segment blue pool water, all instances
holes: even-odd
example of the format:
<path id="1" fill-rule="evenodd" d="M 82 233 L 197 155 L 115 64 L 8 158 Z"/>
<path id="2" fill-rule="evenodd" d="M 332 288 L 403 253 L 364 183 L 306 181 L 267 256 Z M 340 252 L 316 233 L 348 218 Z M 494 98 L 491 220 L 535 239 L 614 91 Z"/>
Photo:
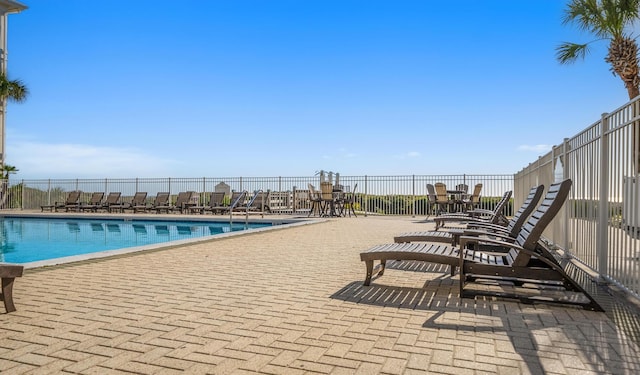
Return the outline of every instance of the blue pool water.
<path id="1" fill-rule="evenodd" d="M 135 247 L 208 236 L 235 231 L 271 226 L 271 223 L 250 223 L 246 227 L 244 223 L 214 222 L 188 221 L 125 220 L 107 219 L 83 219 L 0 217 L 0 262 L 19 263 L 33 262 L 111 250 Z"/>

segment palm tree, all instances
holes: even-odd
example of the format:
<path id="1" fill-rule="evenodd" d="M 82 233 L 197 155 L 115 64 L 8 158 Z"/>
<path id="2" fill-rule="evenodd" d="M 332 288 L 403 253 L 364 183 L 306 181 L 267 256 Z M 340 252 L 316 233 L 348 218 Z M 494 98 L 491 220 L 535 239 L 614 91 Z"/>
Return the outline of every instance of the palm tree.
<path id="1" fill-rule="evenodd" d="M 0 167 L 0 179 L 9 181 L 8 180 L 10 174 L 14 174 L 19 171 L 15 166 L 11 166 L 11 165 L 6 164 L 1 166 Z"/>
<path id="2" fill-rule="evenodd" d="M 609 41 L 608 53 L 604 60 L 610 65 L 612 73 L 620 77 L 628 91 L 629 99 L 633 99 L 640 94 L 640 82 L 638 58 L 638 45 L 636 40 L 630 33 L 631 26 L 639 19 L 640 0 L 572 0 L 565 11 L 565 16 L 562 24 L 576 23 L 579 29 L 590 32 L 598 38 L 594 41 L 582 44 L 566 42 L 561 44 L 556 50 L 556 56 L 559 62 L 563 64 L 572 63 L 579 59 L 583 59 L 589 52 L 589 44 L 596 41 L 605 40 Z"/>
<path id="3" fill-rule="evenodd" d="M 25 101 L 29 93 L 28 88 L 19 80 L 9 80 L 6 75 L 0 73 L 0 99 L 4 100 L 8 100 L 20 103 Z"/>

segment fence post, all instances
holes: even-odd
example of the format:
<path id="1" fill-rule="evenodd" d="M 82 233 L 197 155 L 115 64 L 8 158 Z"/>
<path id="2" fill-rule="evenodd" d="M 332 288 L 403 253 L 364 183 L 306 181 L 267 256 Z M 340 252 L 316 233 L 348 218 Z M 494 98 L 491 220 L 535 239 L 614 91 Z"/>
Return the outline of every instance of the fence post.
<path id="1" fill-rule="evenodd" d="M 416 206 L 417 202 L 415 184 L 415 175 L 412 175 L 412 190 L 413 199 L 412 197 L 413 202 L 412 206 L 413 206 L 412 218 L 413 216 L 415 219 L 416 213 Z"/>
<path id="2" fill-rule="evenodd" d="M 569 258 L 570 254 L 569 226 L 569 212 L 574 208 L 570 207 L 565 207 L 563 220 L 564 220 L 563 248 L 565 253 L 565 257 Z M 568 163 L 568 151 L 569 147 L 568 143 L 570 138 L 564 138 L 563 143 L 562 158 L 563 176 L 563 180 L 569 178 Z M 571 203 L 571 199 L 569 199 L 569 203 Z"/>
<path id="3" fill-rule="evenodd" d="M 601 118 L 600 151 L 600 163 L 599 200 L 598 211 L 596 251 L 598 260 L 597 269 L 599 276 L 599 281 L 605 281 L 604 277 L 608 272 L 608 229 L 609 207 L 609 167 L 608 126 L 607 113 L 603 113 Z"/>
<path id="4" fill-rule="evenodd" d="M 292 189 L 292 200 L 291 204 L 292 210 L 292 214 L 295 214 L 296 210 L 296 200 L 297 190 L 297 186 L 293 186 Z M 289 202 L 287 202 L 287 206 L 289 206 Z"/>
<path id="5" fill-rule="evenodd" d="M 368 191 L 368 182 L 367 175 L 365 175 L 364 178 L 364 216 L 367 217 L 368 207 L 368 201 L 367 197 Z"/>
<path id="6" fill-rule="evenodd" d="M 21 210 L 24 210 L 25 208 L 24 206 L 25 204 L 26 195 L 25 197 L 26 190 L 25 185 L 25 181 L 23 178 L 21 181 L 21 197 L 22 197 L 20 205 L 21 206 Z"/>

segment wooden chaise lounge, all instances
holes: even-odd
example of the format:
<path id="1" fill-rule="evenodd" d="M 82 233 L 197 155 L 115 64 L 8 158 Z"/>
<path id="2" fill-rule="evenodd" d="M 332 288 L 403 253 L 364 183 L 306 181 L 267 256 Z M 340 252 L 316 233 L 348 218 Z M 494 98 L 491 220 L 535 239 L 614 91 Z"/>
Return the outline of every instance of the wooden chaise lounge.
<path id="1" fill-rule="evenodd" d="M 132 209 L 135 213 L 136 211 L 135 207 L 139 207 L 144 205 L 147 197 L 147 192 L 136 192 L 130 202 L 125 202 L 117 204 L 111 205 L 108 207 L 109 212 L 116 210 L 122 213 L 124 213 L 126 209 Z"/>
<path id="2" fill-rule="evenodd" d="M 4 300 L 4 305 L 7 313 L 11 312 L 16 311 L 12 295 L 14 279 L 22 276 L 24 267 L 21 265 L 4 263 L 0 263 L 0 272 L 1 286 L 0 299 Z"/>
<path id="3" fill-rule="evenodd" d="M 394 242 L 398 243 L 409 242 L 439 242 L 448 243 L 454 246 L 458 245 L 459 238 L 463 235 L 480 235 L 489 233 L 494 235 L 516 237 L 524 223 L 536 207 L 543 193 L 544 187 L 542 184 L 531 189 L 525 201 L 506 226 L 499 225 L 470 220 L 467 225 L 467 228 L 452 228 L 448 230 L 406 232 L 394 237 Z"/>
<path id="4" fill-rule="evenodd" d="M 80 211 L 84 211 L 88 210 L 94 212 L 96 212 L 102 205 L 102 201 L 104 197 L 104 192 L 94 192 L 91 197 L 89 201 L 89 202 L 80 205 L 79 210 Z"/>
<path id="5" fill-rule="evenodd" d="M 65 202 L 56 202 L 52 205 L 44 205 L 40 206 L 42 212 L 47 211 L 56 211 L 63 208 L 67 211 L 71 208 L 79 208 L 79 202 L 81 191 L 76 191 L 69 192 L 65 201 Z"/>
<path id="6" fill-rule="evenodd" d="M 207 211 L 213 211 L 214 208 L 223 206 L 224 200 L 226 193 L 221 191 L 215 192 L 215 191 L 210 193 L 209 199 L 207 205 L 198 205 L 189 207 L 190 213 L 198 213 L 203 214 Z"/>
<path id="7" fill-rule="evenodd" d="M 603 311 L 600 305 L 574 280 L 569 276 L 565 269 L 568 264 L 560 264 L 539 242 L 543 231 L 559 211 L 567 197 L 571 186 L 571 179 L 551 185 L 543 201 L 523 226 L 514 242 L 499 241 L 478 237 L 464 236 L 460 238 L 460 247 L 456 247 L 427 243 L 400 243 L 376 246 L 359 254 L 366 265 L 365 287 L 370 285 L 374 270 L 374 260 L 380 260 L 378 276 L 382 276 L 387 260 L 417 260 L 451 265 L 453 270 L 456 265 L 460 268 L 460 298 L 471 297 L 480 294 L 519 299 L 529 303 L 537 302 L 571 304 L 577 305 L 590 310 Z M 490 291 L 468 292 L 464 289 L 466 284 L 486 279 L 509 282 L 518 287 L 526 284 L 539 287 L 538 291 L 547 288 L 580 293 L 587 299 L 538 297 L 515 291 L 511 293 Z M 469 249 L 467 244 L 480 242 L 500 246 L 500 252 L 489 252 L 486 246 L 479 250 Z M 504 247 L 510 248 L 509 252 L 502 252 Z"/>

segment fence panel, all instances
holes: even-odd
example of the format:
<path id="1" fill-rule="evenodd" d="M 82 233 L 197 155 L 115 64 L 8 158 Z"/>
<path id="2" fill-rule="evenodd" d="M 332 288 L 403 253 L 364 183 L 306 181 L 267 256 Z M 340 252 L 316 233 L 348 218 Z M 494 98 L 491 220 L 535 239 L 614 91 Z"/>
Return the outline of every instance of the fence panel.
<path id="1" fill-rule="evenodd" d="M 522 199 L 525 187 L 570 177 L 573 182 L 572 190 L 563 211 L 558 215 L 543 235 L 574 257 L 597 272 L 603 280 L 611 281 L 625 288 L 637 297 L 640 292 L 640 267 L 639 263 L 640 227 L 640 163 L 638 159 L 640 146 L 639 98 L 607 114 L 603 114 L 601 119 L 573 137 L 569 138 L 550 152 L 516 174 L 514 183 L 517 193 L 516 201 Z"/>
<path id="2" fill-rule="evenodd" d="M 173 202 L 180 191 L 192 191 L 196 193 L 194 203 L 205 204 L 210 192 L 214 191 L 222 186 L 227 191 L 246 191 L 253 195 L 254 190 L 270 191 L 271 202 L 278 212 L 304 212 L 310 210 L 309 197 L 309 185 L 320 188 L 320 176 L 308 176 L 306 177 L 238 177 L 164 178 L 98 179 L 48 180 L 24 180 L 8 189 L 13 197 L 6 202 L 4 208 L 34 210 L 42 206 L 64 201 L 69 191 L 78 190 L 83 192 L 81 202 L 87 202 L 92 192 L 121 192 L 122 202 L 129 202 L 136 192 L 147 192 L 147 201 L 152 202 L 158 192 L 170 192 Z M 406 175 L 404 176 L 340 176 L 340 184 L 345 192 L 355 192 L 355 210 L 366 215 L 406 215 L 417 216 L 434 214 L 434 208 L 429 206 L 426 185 L 442 182 L 452 189 L 459 184 L 467 185 L 470 193 L 476 183 L 482 183 L 480 208 L 491 209 L 506 190 L 513 190 L 513 175 Z M 510 202 L 506 209 L 506 215 L 513 215 L 513 206 Z M 15 195 L 19 189 L 21 194 Z"/>

